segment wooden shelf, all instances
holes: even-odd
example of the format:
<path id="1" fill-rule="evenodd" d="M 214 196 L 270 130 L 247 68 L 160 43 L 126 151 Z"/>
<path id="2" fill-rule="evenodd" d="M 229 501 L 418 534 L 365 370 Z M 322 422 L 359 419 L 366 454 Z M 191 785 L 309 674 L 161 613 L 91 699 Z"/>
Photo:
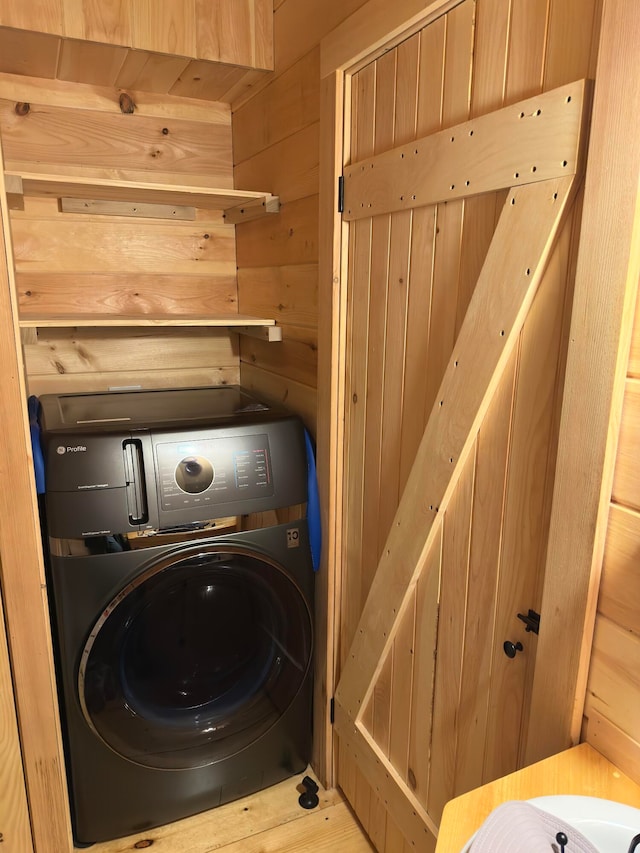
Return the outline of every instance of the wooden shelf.
<path id="1" fill-rule="evenodd" d="M 14 205 L 23 196 L 66 198 L 147 204 L 187 206 L 223 211 L 227 223 L 236 224 L 279 211 L 279 198 L 269 193 L 209 187 L 200 185 L 154 183 L 48 173 L 6 171 L 5 178 L 8 193 Z"/>
<path id="2" fill-rule="evenodd" d="M 82 199 L 96 202 L 163 207 L 156 215 L 166 219 L 172 216 L 170 205 L 224 211 L 225 220 L 232 224 L 251 220 L 279 210 L 279 198 L 266 193 L 216 188 L 194 184 L 173 184 L 121 180 L 68 174 L 19 171 L 10 171 L 4 173 L 6 191 L 10 206 L 24 207 L 24 196 Z M 19 318 L 20 328 L 59 328 L 98 327 L 107 328 L 130 327 L 218 327 L 231 329 L 235 332 L 269 341 L 282 341 L 282 331 L 272 319 L 236 314 L 203 315 L 134 314 L 130 315 L 86 314 L 68 315 L 30 314 Z M 87 204 L 87 214 L 95 213 L 94 206 Z M 145 211 L 143 215 L 153 215 L 153 211 Z M 99 213 L 109 213 L 103 206 Z"/>
<path id="3" fill-rule="evenodd" d="M 42 316 L 34 315 L 20 318 L 19 323 L 20 328 L 60 328 L 97 327 L 106 328 L 129 327 L 213 327 L 228 328 L 238 333 L 261 338 L 268 341 L 282 341 L 282 328 L 275 325 L 275 320 L 244 315 L 226 314 L 209 316 L 165 315 L 104 315 L 86 314 L 71 317 L 50 315 Z"/>

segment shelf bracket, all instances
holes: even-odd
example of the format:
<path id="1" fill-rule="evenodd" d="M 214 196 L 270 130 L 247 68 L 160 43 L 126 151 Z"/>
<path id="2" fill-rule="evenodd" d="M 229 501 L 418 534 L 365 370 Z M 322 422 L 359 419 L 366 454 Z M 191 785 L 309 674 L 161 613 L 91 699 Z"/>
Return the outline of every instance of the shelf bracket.
<path id="1" fill-rule="evenodd" d="M 196 219 L 196 209 L 192 206 L 145 203 L 110 201 L 95 199 L 61 197 L 59 204 L 60 210 L 64 213 L 84 214 L 146 218 L 193 221 Z"/>
<path id="2" fill-rule="evenodd" d="M 5 184 L 8 206 L 10 210 L 24 210 L 24 195 L 22 178 L 15 174 L 5 173 Z"/>
<path id="3" fill-rule="evenodd" d="M 282 341 L 282 327 L 273 325 L 267 325 L 263 326 L 242 326 L 233 328 L 232 331 L 237 332 L 238 334 L 263 340 L 270 342 L 278 342 Z"/>
<path id="4" fill-rule="evenodd" d="M 278 196 L 266 195 L 264 197 L 226 209 L 224 213 L 225 224 L 238 224 L 251 221 L 262 217 L 267 214 L 279 213 L 280 207 L 280 201 Z"/>

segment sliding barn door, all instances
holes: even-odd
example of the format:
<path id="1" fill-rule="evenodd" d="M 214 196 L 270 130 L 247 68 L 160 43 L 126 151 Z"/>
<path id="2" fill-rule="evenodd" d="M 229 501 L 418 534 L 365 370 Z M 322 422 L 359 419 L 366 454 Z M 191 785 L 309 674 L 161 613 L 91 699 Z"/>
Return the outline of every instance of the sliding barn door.
<path id="1" fill-rule="evenodd" d="M 571 81 L 588 73 L 591 30 L 583 27 L 571 61 L 562 59 L 555 40 L 568 21 L 543 16 L 541 32 L 526 26 L 523 4 L 498 0 L 466 0 L 350 78 L 350 133 L 344 173 L 344 219 L 348 222 L 346 392 L 339 685 L 336 695 L 339 783 L 379 851 L 432 850 L 442 809 L 450 798 L 519 767 L 529 724 L 527 709 L 535 663 L 537 637 L 517 615 L 540 612 L 572 284 L 572 270 L 580 204 L 578 181 L 587 86 Z"/>

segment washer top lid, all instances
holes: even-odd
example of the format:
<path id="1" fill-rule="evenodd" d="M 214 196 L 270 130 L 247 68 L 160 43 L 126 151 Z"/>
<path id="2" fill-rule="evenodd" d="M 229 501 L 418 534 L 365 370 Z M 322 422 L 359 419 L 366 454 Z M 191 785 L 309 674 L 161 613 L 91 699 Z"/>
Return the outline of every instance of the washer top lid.
<path id="1" fill-rule="evenodd" d="M 257 399 L 238 386 L 220 386 L 180 389 L 118 391 L 99 393 L 44 395 L 40 398 L 42 427 L 47 431 L 83 430 L 88 431 L 107 431 L 177 425 L 218 424 L 229 422 L 236 423 L 270 419 L 288 414 Z"/>

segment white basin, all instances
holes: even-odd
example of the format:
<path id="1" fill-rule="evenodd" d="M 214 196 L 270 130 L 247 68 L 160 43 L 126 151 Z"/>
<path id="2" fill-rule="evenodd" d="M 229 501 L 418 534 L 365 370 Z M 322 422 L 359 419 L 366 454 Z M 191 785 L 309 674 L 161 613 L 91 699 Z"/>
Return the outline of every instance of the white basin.
<path id="1" fill-rule="evenodd" d="M 556 795 L 534 798 L 526 801 L 537 807 L 560 818 L 572 826 L 592 843 L 600 853 L 627 853 L 632 838 L 640 832 L 640 810 L 614 801 L 590 797 L 566 795 Z M 464 846 L 462 853 L 467 853 L 476 834 Z M 571 836 L 565 853 L 571 853 Z"/>
<path id="2" fill-rule="evenodd" d="M 539 797 L 529 800 L 530 803 L 562 819 L 573 826 L 603 853 L 627 853 L 632 838 L 640 832 L 640 810 L 614 801 L 590 797 L 564 795 Z M 570 838 L 566 853 L 570 851 Z"/>

